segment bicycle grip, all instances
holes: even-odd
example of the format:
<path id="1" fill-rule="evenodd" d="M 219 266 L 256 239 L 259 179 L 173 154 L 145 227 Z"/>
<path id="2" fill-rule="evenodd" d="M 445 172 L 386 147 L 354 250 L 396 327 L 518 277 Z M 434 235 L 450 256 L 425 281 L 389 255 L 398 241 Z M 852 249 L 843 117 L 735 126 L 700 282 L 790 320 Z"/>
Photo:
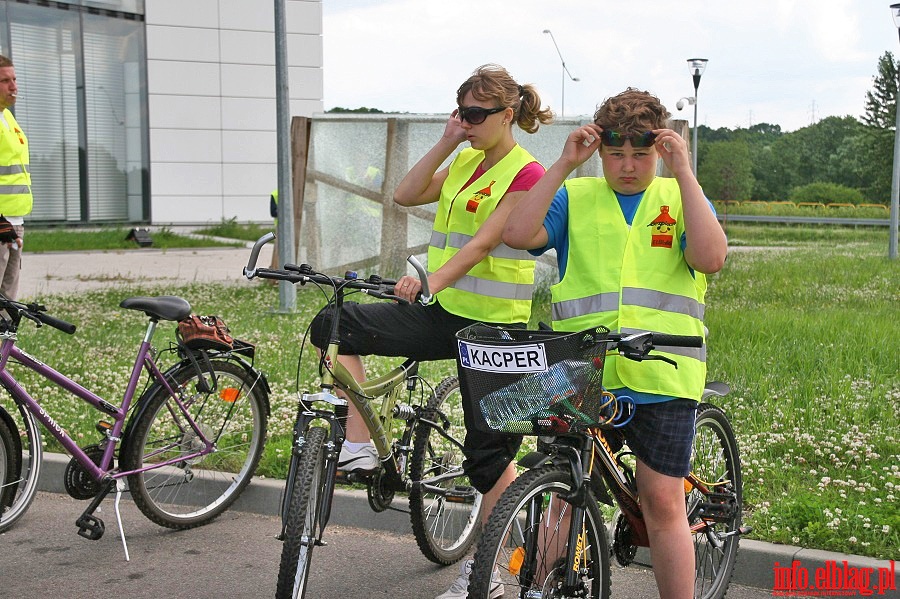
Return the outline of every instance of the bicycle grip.
<path id="1" fill-rule="evenodd" d="M 653 333 L 652 338 L 652 342 L 655 347 L 665 346 L 676 347 L 702 347 L 704 339 L 700 336 L 676 335 L 657 333 Z"/>
<path id="2" fill-rule="evenodd" d="M 40 322 L 68 334 L 74 334 L 76 330 L 76 325 L 72 324 L 60 319 L 38 311 L 35 315 Z"/>
<path id="3" fill-rule="evenodd" d="M 244 276 L 248 279 L 252 279 L 256 276 L 257 272 L 256 266 L 260 250 L 264 245 L 276 237 L 274 232 L 269 232 L 260 237 L 254 244 L 247 266 L 243 270 Z"/>

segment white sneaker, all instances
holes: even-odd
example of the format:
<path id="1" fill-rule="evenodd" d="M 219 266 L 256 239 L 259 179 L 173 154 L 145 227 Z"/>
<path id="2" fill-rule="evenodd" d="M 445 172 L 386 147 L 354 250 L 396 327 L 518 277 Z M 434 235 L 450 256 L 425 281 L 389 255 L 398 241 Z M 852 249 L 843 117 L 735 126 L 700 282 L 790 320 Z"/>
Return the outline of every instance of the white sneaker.
<path id="1" fill-rule="evenodd" d="M 468 588 L 469 578 L 474 560 L 467 560 L 461 564 L 461 572 L 459 576 L 453 583 L 449 589 L 434 599 L 466 599 L 468 596 Z M 496 599 L 503 596 L 504 592 L 504 586 L 501 582 L 499 572 L 495 569 L 492 578 L 492 582 L 489 594 L 489 599 Z"/>
<path id="2" fill-rule="evenodd" d="M 364 470 L 368 471 L 377 469 L 379 465 L 378 456 L 373 444 L 367 444 L 358 448 L 356 452 L 352 452 L 346 445 L 342 446 L 338 462 L 338 469 L 343 471 Z"/>

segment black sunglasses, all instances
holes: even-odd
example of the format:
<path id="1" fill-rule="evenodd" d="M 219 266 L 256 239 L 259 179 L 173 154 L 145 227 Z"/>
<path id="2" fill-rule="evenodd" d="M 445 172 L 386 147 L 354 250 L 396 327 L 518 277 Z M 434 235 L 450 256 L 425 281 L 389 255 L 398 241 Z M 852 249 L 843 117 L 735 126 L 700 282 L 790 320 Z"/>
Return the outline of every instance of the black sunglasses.
<path id="1" fill-rule="evenodd" d="M 504 107 L 499 107 L 487 109 L 486 108 L 474 106 L 475 107 L 459 107 L 458 111 L 458 115 L 461 121 L 466 121 L 473 125 L 481 124 L 486 120 L 487 116 L 501 112 L 507 109 Z"/>
<path id="2" fill-rule="evenodd" d="M 614 147 L 622 147 L 627 140 L 630 140 L 633 148 L 645 148 L 653 146 L 657 135 L 651 131 L 646 131 L 642 133 L 630 134 L 623 134 L 616 131 L 608 130 L 604 129 L 601 133 L 601 140 L 603 145 Z"/>

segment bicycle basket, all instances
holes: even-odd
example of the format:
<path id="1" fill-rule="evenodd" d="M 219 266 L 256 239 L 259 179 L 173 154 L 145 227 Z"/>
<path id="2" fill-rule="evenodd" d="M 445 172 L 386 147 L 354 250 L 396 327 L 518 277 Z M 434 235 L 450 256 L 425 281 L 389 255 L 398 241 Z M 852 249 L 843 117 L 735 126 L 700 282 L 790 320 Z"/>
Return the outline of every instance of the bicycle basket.
<path id="1" fill-rule="evenodd" d="M 475 428 L 485 431 L 525 434 L 543 434 L 554 421 L 563 424 L 565 430 L 579 430 L 608 421 L 610 416 L 603 413 L 609 402 L 602 392 L 602 377 L 609 330 L 602 326 L 572 334 L 540 330 L 504 329 L 477 323 L 457 332 L 458 354 L 457 364 L 461 388 L 480 413 L 475 419 Z"/>

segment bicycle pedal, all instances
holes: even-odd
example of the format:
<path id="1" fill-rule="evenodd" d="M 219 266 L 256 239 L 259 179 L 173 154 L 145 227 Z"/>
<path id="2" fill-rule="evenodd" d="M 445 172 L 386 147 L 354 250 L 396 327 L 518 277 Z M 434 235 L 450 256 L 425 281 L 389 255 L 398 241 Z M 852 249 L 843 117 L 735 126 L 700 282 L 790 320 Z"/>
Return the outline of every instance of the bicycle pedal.
<path id="1" fill-rule="evenodd" d="M 105 531 L 105 527 L 104 523 L 101 519 L 89 514 L 82 514 L 75 523 L 78 528 L 78 535 L 91 540 L 99 540 L 103 535 Z"/>
<path id="2" fill-rule="evenodd" d="M 349 471 L 337 470 L 335 474 L 335 482 L 339 484 L 363 484 L 367 485 L 371 484 L 374 474 L 378 470 L 351 470 Z"/>
<path id="3" fill-rule="evenodd" d="M 477 496 L 477 492 L 473 487 L 457 486 L 446 490 L 445 498 L 447 502 L 454 503 L 473 504 L 475 501 Z"/>

